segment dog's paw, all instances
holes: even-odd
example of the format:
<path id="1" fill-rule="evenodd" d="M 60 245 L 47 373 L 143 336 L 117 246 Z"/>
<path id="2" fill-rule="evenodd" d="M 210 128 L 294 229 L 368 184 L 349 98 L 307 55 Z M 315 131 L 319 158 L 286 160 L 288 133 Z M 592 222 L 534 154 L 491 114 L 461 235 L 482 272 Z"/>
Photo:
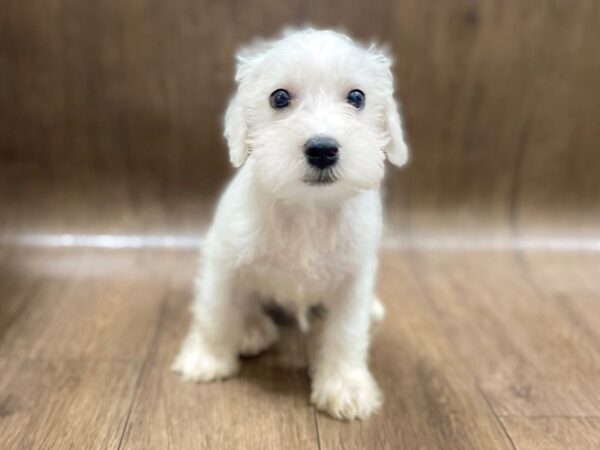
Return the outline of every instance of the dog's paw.
<path id="1" fill-rule="evenodd" d="M 344 420 L 365 419 L 378 410 L 382 403 L 382 395 L 372 375 L 367 371 L 362 371 L 357 373 L 343 373 L 319 378 L 317 381 L 313 382 L 311 398 L 311 403 L 334 418 Z"/>
<path id="2" fill-rule="evenodd" d="M 235 375 L 239 369 L 239 362 L 236 355 L 228 356 L 218 356 L 206 350 L 200 343 L 194 344 L 194 339 L 188 339 L 172 365 L 172 370 L 182 375 L 183 379 L 188 381 L 203 382 L 208 382 L 226 378 Z"/>
<path id="3" fill-rule="evenodd" d="M 385 316 L 385 308 L 383 304 L 378 297 L 374 296 L 371 307 L 370 316 L 372 321 L 377 322 L 382 321 Z"/>
<path id="4" fill-rule="evenodd" d="M 260 314 L 247 320 L 245 324 L 240 345 L 240 354 L 244 356 L 255 356 L 271 347 L 279 339 L 279 332 L 277 327 L 270 318 L 264 314 Z"/>

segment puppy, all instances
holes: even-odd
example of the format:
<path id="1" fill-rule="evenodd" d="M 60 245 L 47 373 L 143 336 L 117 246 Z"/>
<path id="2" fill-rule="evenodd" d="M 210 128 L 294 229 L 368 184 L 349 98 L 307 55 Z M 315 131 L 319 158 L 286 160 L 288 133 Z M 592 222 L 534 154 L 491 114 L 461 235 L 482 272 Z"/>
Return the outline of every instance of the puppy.
<path id="1" fill-rule="evenodd" d="M 192 326 L 173 367 L 186 379 L 206 382 L 232 376 L 239 370 L 239 354 L 258 354 L 277 342 L 278 328 L 264 312 L 262 301 L 272 299 L 298 316 L 300 324 L 307 328 L 306 312 L 314 305 L 322 305 L 328 312 L 309 359 L 312 384 L 311 403 L 339 419 L 366 418 L 380 407 L 383 398 L 367 365 L 370 319 L 383 315 L 383 308 L 374 294 L 382 216 L 379 188 L 384 176 L 384 159 L 400 167 L 408 160 L 398 108 L 393 96 L 393 80 L 389 58 L 374 46 L 364 47 L 338 32 L 310 30 L 286 32 L 281 39 L 256 44 L 239 52 L 236 76 L 237 90 L 225 114 L 225 135 L 232 164 L 239 169 L 221 199 L 203 249 L 203 266 L 198 279 Z"/>

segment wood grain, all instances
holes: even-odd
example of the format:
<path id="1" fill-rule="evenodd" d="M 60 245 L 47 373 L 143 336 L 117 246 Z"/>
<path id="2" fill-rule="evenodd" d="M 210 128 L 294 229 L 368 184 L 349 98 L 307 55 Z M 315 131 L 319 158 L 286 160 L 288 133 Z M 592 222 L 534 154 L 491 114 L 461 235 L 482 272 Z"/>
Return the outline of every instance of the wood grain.
<path id="1" fill-rule="evenodd" d="M 49 250 L 38 254 L 28 253 L 12 260 L 10 264 L 22 273 L 31 273 L 33 278 L 6 294 L 10 295 L 8 304 L 18 301 L 23 305 L 19 314 L 14 313 L 9 327 L 5 329 L 0 347 L 0 355 L 22 358 L 102 358 L 138 361 L 144 358 L 159 318 L 160 305 L 166 295 L 164 281 L 155 282 L 149 277 L 142 276 L 148 256 L 141 253 L 127 255 L 110 253 L 91 255 L 87 253 Z M 110 282 L 106 278 L 110 274 Z"/>
<path id="2" fill-rule="evenodd" d="M 432 307 L 436 310 L 449 336 L 455 343 L 476 374 L 480 386 L 498 415 L 546 416 L 559 415 L 597 415 L 600 407 L 600 386 L 597 382 L 600 371 L 600 359 L 595 338 L 571 321 L 556 304 L 541 291 L 531 284 L 528 276 L 516 255 L 508 252 L 474 252 L 463 254 L 458 258 L 455 252 L 445 253 L 426 252 L 418 256 L 417 273 L 428 293 Z"/>
<path id="3" fill-rule="evenodd" d="M 212 201 L 230 175 L 220 120 L 233 88 L 234 50 L 257 35 L 268 36 L 285 26 L 313 23 L 321 27 L 339 27 L 362 39 L 388 42 L 396 62 L 395 73 L 412 155 L 411 165 L 406 171 L 389 170 L 391 217 L 418 236 L 443 232 L 505 234 L 512 223 L 523 234 L 574 231 L 588 237 L 598 232 L 600 195 L 596 118 L 600 112 L 600 61 L 596 44 L 600 38 L 600 7 L 595 0 L 563 1 L 452 1 L 433 4 L 412 0 L 375 0 L 365 4 L 348 0 L 214 2 L 183 0 L 146 2 L 50 0 L 6 5 L 0 13 L 0 153 L 0 224 L 2 231 L 105 232 L 111 228 L 124 232 L 195 230 L 203 216 L 196 199 Z M 443 213 L 443 226 L 436 218 Z"/>
<path id="4" fill-rule="evenodd" d="M 285 339 L 273 350 L 260 357 L 244 360 L 241 375 L 229 381 L 208 385 L 184 383 L 168 369 L 187 330 L 192 281 L 196 268 L 196 252 L 164 250 L 106 250 L 13 249 L 2 252 L 4 280 L 19 280 L 0 285 L 4 305 L 11 311 L 28 297 L 32 297 L 19 314 L 5 315 L 0 347 L 0 435 L 3 448 L 232 448 L 367 448 L 487 449 L 558 448 L 566 442 L 581 446 L 596 439 L 594 418 L 598 413 L 598 359 L 597 256 L 570 254 L 567 258 L 530 253 L 518 256 L 501 252 L 386 252 L 382 258 L 379 292 L 388 309 L 386 321 L 374 328 L 371 368 L 387 397 L 382 411 L 368 421 L 342 424 L 314 411 L 308 402 L 309 389 L 304 342 L 296 330 L 284 328 Z M 589 430 L 584 441 L 577 441 L 578 430 Z M 550 429 L 543 439 L 535 436 Z M 564 282 L 556 280 L 557 269 Z"/>
<path id="5" fill-rule="evenodd" d="M 562 254 L 547 252 L 526 253 L 523 259 L 524 267 L 533 285 L 546 296 L 549 302 L 553 303 L 576 328 L 589 335 L 594 342 L 600 344 L 600 330 L 596 324 L 600 318 L 600 291 L 597 286 L 597 282 L 600 277 L 600 254 L 596 252 L 561 252 Z"/>
<path id="6" fill-rule="evenodd" d="M 508 417 L 502 419 L 516 446 L 520 450 L 535 450 L 539 449 L 550 450 L 588 450 L 600 448 L 600 420 L 596 418 L 556 417 L 527 418 L 521 417 Z"/>
<path id="7" fill-rule="evenodd" d="M 4 449 L 46 448 L 50 449 L 69 448 L 117 448 L 133 391 L 140 364 L 105 362 L 8 360 L 0 357 L 0 445 Z"/>

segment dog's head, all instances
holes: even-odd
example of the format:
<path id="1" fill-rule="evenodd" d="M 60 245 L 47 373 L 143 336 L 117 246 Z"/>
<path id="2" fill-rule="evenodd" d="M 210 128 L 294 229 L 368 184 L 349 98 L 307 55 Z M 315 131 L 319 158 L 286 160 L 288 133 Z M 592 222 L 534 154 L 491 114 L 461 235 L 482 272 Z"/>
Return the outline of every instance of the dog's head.
<path id="1" fill-rule="evenodd" d="M 257 43 L 239 52 L 236 79 L 239 87 L 225 114 L 225 135 L 228 141 L 232 163 L 238 168 L 250 158 L 253 170 L 263 186 L 279 196 L 304 198 L 345 195 L 378 188 L 384 174 L 384 158 L 398 166 L 405 164 L 408 155 L 403 136 L 399 111 L 393 96 L 393 82 L 390 59 L 375 46 L 363 47 L 338 32 L 310 30 L 287 32 L 280 40 Z"/>

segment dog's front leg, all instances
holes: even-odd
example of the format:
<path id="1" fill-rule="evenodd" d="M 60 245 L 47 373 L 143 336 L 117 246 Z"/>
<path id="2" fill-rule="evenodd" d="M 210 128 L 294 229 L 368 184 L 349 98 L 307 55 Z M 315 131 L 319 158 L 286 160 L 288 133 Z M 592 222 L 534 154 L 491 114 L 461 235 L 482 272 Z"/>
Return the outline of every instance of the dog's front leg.
<path id="1" fill-rule="evenodd" d="M 371 283 L 356 283 L 333 298 L 328 305 L 328 313 L 314 344 L 316 348 L 311 349 L 311 362 L 312 384 L 311 402 L 318 408 L 339 419 L 364 419 L 377 410 L 382 402 L 382 397 L 379 389 L 368 368 L 367 357 L 369 342 L 370 311 L 372 302 Z"/>
<path id="2" fill-rule="evenodd" d="M 234 375 L 239 369 L 238 352 L 243 316 L 240 312 L 240 296 L 231 270 L 217 261 L 209 261 L 205 267 L 197 287 L 196 297 L 192 306 L 193 320 L 190 329 L 178 356 L 173 365 L 173 370 L 182 374 L 185 379 L 206 382 L 224 378 Z"/>

